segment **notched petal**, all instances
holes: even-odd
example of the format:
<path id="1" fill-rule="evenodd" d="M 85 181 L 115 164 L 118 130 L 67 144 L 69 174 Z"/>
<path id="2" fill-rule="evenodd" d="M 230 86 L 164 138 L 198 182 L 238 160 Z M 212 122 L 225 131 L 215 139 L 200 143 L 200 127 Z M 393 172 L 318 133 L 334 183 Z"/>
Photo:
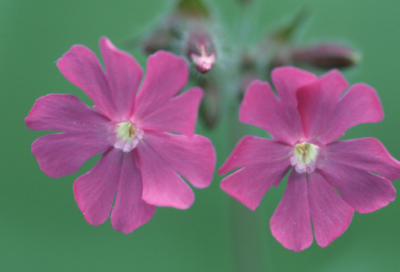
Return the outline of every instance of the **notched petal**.
<path id="1" fill-rule="evenodd" d="M 141 67 L 131 55 L 125 52 L 119 50 L 105 37 L 100 38 L 100 47 L 106 70 L 106 76 L 110 86 L 110 90 L 113 100 L 121 118 L 124 119 L 129 118 L 133 112 L 134 108 L 134 101 L 139 88 L 143 73 Z"/>
<path id="2" fill-rule="evenodd" d="M 111 119 L 115 116 L 119 116 L 113 102 L 113 98 L 109 87 L 107 79 L 99 62 L 95 54 L 90 50 L 84 46 L 80 45 L 75 45 L 57 61 L 57 66 L 62 74 L 72 83 L 85 92 L 94 103 L 97 110 Z"/>
<path id="3" fill-rule="evenodd" d="M 293 129 L 292 120 L 288 118 L 284 108 L 275 96 L 269 84 L 266 82 L 254 81 L 248 88 L 240 108 L 239 120 L 244 123 L 254 125 L 263 129 L 270 133 L 276 140 L 291 144 L 295 143 L 297 139 L 301 137 L 299 133 Z"/>
<path id="4" fill-rule="evenodd" d="M 139 120 L 156 111 L 172 99 L 185 85 L 187 83 L 189 72 L 187 65 L 183 58 L 174 55 L 164 51 L 159 51 L 149 57 L 147 63 L 147 72 L 139 93 L 135 102 L 135 108 L 134 119 Z"/>
<path id="5" fill-rule="evenodd" d="M 313 243 L 313 237 L 311 228 L 310 213 L 306 176 L 305 174 L 300 174 L 292 170 L 289 176 L 287 186 L 282 199 L 274 213 L 270 221 L 270 225 L 272 234 L 284 247 L 297 252 L 301 251 L 307 248 Z"/>

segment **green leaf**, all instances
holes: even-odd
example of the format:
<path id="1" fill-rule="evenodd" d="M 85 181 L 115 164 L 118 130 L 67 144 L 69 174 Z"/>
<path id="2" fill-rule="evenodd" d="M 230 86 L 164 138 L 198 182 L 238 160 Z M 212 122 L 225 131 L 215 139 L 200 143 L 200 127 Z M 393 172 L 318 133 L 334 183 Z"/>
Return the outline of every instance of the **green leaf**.
<path id="1" fill-rule="evenodd" d="M 281 42 L 285 43 L 291 40 L 298 31 L 304 24 L 309 17 L 310 13 L 308 9 L 303 8 L 303 9 L 299 11 L 295 17 L 287 24 L 273 32 L 271 36 L 271 39 Z"/>
<path id="2" fill-rule="evenodd" d="M 177 7 L 178 11 L 182 14 L 189 17 L 205 18 L 209 18 L 210 13 L 208 8 L 202 0 L 180 0 Z"/>

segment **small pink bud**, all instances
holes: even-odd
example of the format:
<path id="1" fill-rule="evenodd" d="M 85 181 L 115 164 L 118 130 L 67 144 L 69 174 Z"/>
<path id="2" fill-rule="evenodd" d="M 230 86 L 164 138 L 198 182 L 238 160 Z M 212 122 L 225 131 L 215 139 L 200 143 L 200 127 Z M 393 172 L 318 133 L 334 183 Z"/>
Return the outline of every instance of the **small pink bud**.
<path id="1" fill-rule="evenodd" d="M 321 44 L 301 49 L 297 49 L 292 51 L 291 56 L 292 60 L 296 63 L 301 63 L 310 65 L 319 68 L 326 69 L 339 68 L 343 68 L 353 66 L 357 64 L 360 59 L 360 55 L 354 50 L 348 47 L 342 45 L 334 44 Z"/>
<path id="2" fill-rule="evenodd" d="M 195 66 L 198 71 L 202 73 L 206 73 L 210 71 L 215 63 L 216 59 L 215 48 L 210 35 L 201 31 L 195 31 L 190 34 L 187 44 L 186 52 L 189 59 Z"/>
<path id="3" fill-rule="evenodd" d="M 215 62 L 215 55 L 214 53 L 208 54 L 206 48 L 204 44 L 200 44 L 200 54 L 192 53 L 191 52 L 190 57 L 192 61 L 195 65 L 199 72 L 204 73 L 210 71 Z"/>

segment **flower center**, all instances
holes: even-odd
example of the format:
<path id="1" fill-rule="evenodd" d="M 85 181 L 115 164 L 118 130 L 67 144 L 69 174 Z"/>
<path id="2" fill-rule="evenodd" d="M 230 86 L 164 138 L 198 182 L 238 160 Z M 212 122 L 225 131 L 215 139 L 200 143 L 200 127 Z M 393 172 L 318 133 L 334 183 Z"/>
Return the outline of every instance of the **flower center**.
<path id="1" fill-rule="evenodd" d="M 315 170 L 315 166 L 318 154 L 318 151 L 319 147 L 313 144 L 307 143 L 308 142 L 304 142 L 296 145 L 295 145 L 293 157 L 292 155 L 291 159 L 291 163 L 295 168 L 296 171 L 300 173 L 306 173 L 304 172 L 310 173 L 314 171 Z"/>
<path id="2" fill-rule="evenodd" d="M 121 122 L 117 124 L 114 128 L 115 141 L 114 146 L 115 148 L 120 149 L 125 152 L 129 152 L 134 149 L 142 138 L 143 136 L 143 132 L 135 127 L 133 124 L 128 121 L 129 122 Z"/>

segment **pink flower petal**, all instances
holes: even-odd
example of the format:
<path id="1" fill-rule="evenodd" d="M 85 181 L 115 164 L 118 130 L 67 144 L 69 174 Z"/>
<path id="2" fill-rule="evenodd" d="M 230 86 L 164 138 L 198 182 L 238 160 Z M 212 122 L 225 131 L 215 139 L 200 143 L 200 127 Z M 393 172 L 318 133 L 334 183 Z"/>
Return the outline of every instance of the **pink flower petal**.
<path id="1" fill-rule="evenodd" d="M 325 150 L 327 158 L 332 162 L 350 166 L 352 167 L 374 172 L 392 181 L 400 178 L 400 162 L 393 158 L 388 152 L 381 142 L 374 138 L 364 138 L 360 139 L 356 139 L 344 141 L 336 141 L 326 146 Z"/>
<path id="2" fill-rule="evenodd" d="M 134 101 L 141 81 L 143 72 L 140 66 L 132 56 L 125 52 L 119 50 L 105 37 L 100 38 L 100 47 L 106 69 L 106 73 L 112 94 L 113 100 L 120 115 L 120 120 L 128 119 L 133 112 Z"/>
<path id="3" fill-rule="evenodd" d="M 194 186 L 198 188 L 208 187 L 212 180 L 216 161 L 216 156 L 214 148 L 210 140 L 200 135 L 194 135 L 191 137 L 166 133 L 147 132 L 143 139 L 147 146 L 163 160 L 163 164 L 167 165 L 172 169 L 180 174 L 190 182 Z"/>
<path id="4" fill-rule="evenodd" d="M 291 167 L 287 162 L 284 166 L 281 162 L 268 163 L 270 164 L 262 163 L 252 165 L 248 165 L 223 179 L 220 185 L 222 190 L 242 203 L 252 210 L 257 208 L 265 194 L 270 188 L 272 186 L 277 186 L 285 176 Z"/>
<path id="5" fill-rule="evenodd" d="M 378 176 L 369 172 L 345 165 L 337 163 L 329 163 L 329 166 L 325 167 L 321 170 L 329 182 L 338 190 L 344 201 L 348 204 L 355 210 L 360 213 L 367 213 L 372 212 L 385 206 L 395 199 L 396 191 L 390 181 L 384 177 Z"/>
<path id="6" fill-rule="evenodd" d="M 131 232 L 140 226 L 148 222 L 152 217 L 155 211 L 155 206 L 148 204 L 142 200 L 142 181 L 139 169 L 137 168 L 133 152 L 125 153 L 124 154 L 116 199 L 111 216 L 113 228 L 126 234 Z"/>
<path id="7" fill-rule="evenodd" d="M 57 65 L 61 73 L 72 83 L 84 91 L 94 103 L 97 110 L 111 119 L 115 116 L 118 116 L 105 74 L 95 54 L 87 48 L 81 45 L 75 45 L 57 61 Z"/>
<path id="8" fill-rule="evenodd" d="M 135 115 L 134 113 L 135 120 L 139 120 L 163 107 L 168 102 L 184 87 L 187 81 L 189 71 L 184 59 L 163 51 L 159 51 L 149 57 L 147 63 L 147 71 L 146 76 L 135 103 Z"/>
<path id="9" fill-rule="evenodd" d="M 318 171 L 316 171 L 309 175 L 308 189 L 309 193 L 309 200 L 311 219 L 312 219 L 315 238 L 317 242 L 321 247 L 325 247 L 328 245 L 345 231 L 351 222 L 354 211 L 346 202 L 342 200 L 333 188 Z"/>
<path id="10" fill-rule="evenodd" d="M 189 136 L 193 135 L 197 118 L 198 108 L 204 92 L 199 88 L 195 87 L 181 95 L 175 97 L 164 105 L 154 112 L 146 116 L 142 120 L 138 120 L 137 123 L 142 129 L 152 129 L 162 131 L 175 132 L 184 134 Z"/>
<path id="11" fill-rule="evenodd" d="M 25 122 L 29 129 L 36 130 L 56 130 L 72 132 L 89 133 L 107 133 L 107 125 L 110 121 L 106 117 L 91 109 L 75 96 L 66 94 L 50 94 L 36 100 L 36 102 L 25 120 Z"/>
<path id="12" fill-rule="evenodd" d="M 274 69 L 271 74 L 271 77 L 273 84 L 275 87 L 281 103 L 285 109 L 289 120 L 292 122 L 294 129 L 298 135 L 303 135 L 303 130 L 300 116 L 297 109 L 297 104 L 296 95 L 297 90 L 304 86 L 308 85 L 314 82 L 318 79 L 314 74 L 292 67 L 280 67 Z"/>
<path id="13" fill-rule="evenodd" d="M 240 115 L 239 120 L 242 122 L 260 127 L 270 133 L 277 141 L 281 141 L 292 144 L 296 142 L 298 138 L 301 138 L 301 135 L 297 134 L 297 131 L 293 130 L 293 125 L 286 115 L 284 107 L 279 102 L 276 98 L 271 88 L 268 83 L 263 83 L 259 81 L 255 81 L 249 86 L 241 105 L 240 110 Z"/>
<path id="14" fill-rule="evenodd" d="M 123 160 L 123 151 L 111 147 L 109 151 L 105 152 L 97 164 L 87 173 L 81 176 L 74 182 L 73 189 L 76 201 L 79 207 L 88 223 L 97 226 L 105 222 L 108 218 L 110 214 L 111 208 L 117 189 L 121 173 L 121 167 Z"/>
<path id="15" fill-rule="evenodd" d="M 324 130 L 331 117 L 332 112 L 335 108 L 343 91 L 348 87 L 348 83 L 340 73 L 339 71 L 333 70 L 319 79 L 319 80 L 309 85 L 302 88 L 297 92 L 298 108 L 302 121 L 304 132 L 307 139 L 316 139 Z"/>
<path id="16" fill-rule="evenodd" d="M 32 153 L 36 158 L 42 171 L 46 174 L 52 177 L 59 177 L 75 173 L 82 165 L 86 161 L 93 156 L 106 150 L 110 147 L 107 139 L 107 135 L 100 135 L 96 133 L 89 133 L 85 134 L 81 133 L 57 133 L 55 134 L 50 134 L 37 139 L 32 143 Z"/>
<path id="17" fill-rule="evenodd" d="M 221 183 L 221 188 L 227 193 L 238 200 L 254 211 L 258 206 L 262 198 L 272 185 L 277 186 L 291 167 L 289 154 L 291 147 L 272 140 L 250 136 L 246 136 L 238 143 L 234 150 L 219 171 L 219 174 L 222 175 L 230 171 L 240 167 L 245 167 L 223 179 Z"/>
<path id="18" fill-rule="evenodd" d="M 349 90 L 340 100 L 332 114 L 329 120 L 327 120 L 326 129 L 321 133 L 320 138 L 323 143 L 328 143 L 344 135 L 346 130 L 358 124 L 370 122 L 378 122 L 382 120 L 384 115 L 382 107 L 378 96 L 374 89 L 367 85 L 363 84 L 354 84 Z"/>
<path id="19" fill-rule="evenodd" d="M 240 167 L 248 166 L 258 164 L 269 164 L 279 162 L 282 166 L 284 168 L 290 164 L 290 151 L 292 147 L 278 142 L 273 140 L 251 136 L 246 136 L 242 138 L 218 172 L 219 175 L 223 175 L 230 171 Z"/>
<path id="20" fill-rule="evenodd" d="M 188 209 L 193 203 L 194 199 L 194 195 L 192 190 L 186 183 L 166 161 L 161 157 L 148 145 L 143 141 L 141 141 L 135 150 L 136 158 L 137 163 L 142 175 L 143 187 L 142 199 L 149 204 L 159 206 L 167 206 L 182 209 Z"/>
<path id="21" fill-rule="evenodd" d="M 296 251 L 301 251 L 307 248 L 312 244 L 313 238 L 311 227 L 309 206 L 306 175 L 304 174 L 300 174 L 296 171 L 292 170 L 289 176 L 285 192 L 281 201 L 274 213 L 270 221 L 270 225 L 273 236 L 286 248 Z"/>

